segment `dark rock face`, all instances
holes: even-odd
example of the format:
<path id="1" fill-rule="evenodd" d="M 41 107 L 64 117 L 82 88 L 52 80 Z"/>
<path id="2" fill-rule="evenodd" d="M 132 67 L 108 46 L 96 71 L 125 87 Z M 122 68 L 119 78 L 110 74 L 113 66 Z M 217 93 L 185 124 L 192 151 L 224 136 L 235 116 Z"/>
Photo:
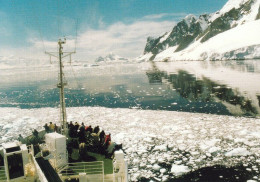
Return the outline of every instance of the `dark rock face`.
<path id="1" fill-rule="evenodd" d="M 251 7 L 251 6 L 255 1 L 256 0 L 251 0 L 247 2 L 244 5 L 237 9 L 234 8 L 220 17 L 213 21 L 210 25 L 200 36 L 200 37 L 204 37 L 201 40 L 202 43 L 208 40 L 218 34 L 228 30 L 238 25 L 234 24 L 231 28 L 231 23 L 236 20 L 237 20 L 250 11 Z"/>
<path id="2" fill-rule="evenodd" d="M 186 48 L 192 43 L 196 40 L 200 39 L 201 43 L 205 42 L 211 38 L 219 34 L 237 26 L 236 21 L 240 20 L 244 16 L 251 12 L 251 7 L 257 0 L 249 0 L 236 9 L 234 8 L 210 22 L 210 18 L 212 15 L 205 14 L 199 16 L 199 18 L 192 15 L 189 15 L 175 26 L 169 34 L 165 34 L 157 38 L 153 38 L 149 37 L 147 40 L 147 43 L 144 50 L 144 54 L 148 53 L 152 53 L 154 55 L 149 59 L 152 60 L 156 57 L 155 56 L 169 47 L 176 46 L 175 52 L 181 51 Z M 257 14 L 256 19 L 260 19 L 260 8 L 259 6 L 258 16 Z M 214 13 L 218 14 L 219 12 Z"/>
<path id="3" fill-rule="evenodd" d="M 186 48 L 189 44 L 193 42 L 198 35 L 203 31 L 203 27 L 202 29 L 200 22 L 193 17 L 192 21 L 189 27 L 184 27 L 183 31 L 184 31 L 182 35 L 180 31 L 179 33 L 177 30 L 176 34 L 180 34 L 177 37 L 177 42 L 178 47 L 175 51 L 177 52 L 182 50 Z M 201 19 L 207 22 L 207 15 L 203 15 L 198 19 Z M 174 37 L 175 32 L 173 32 L 170 34 Z"/>
<path id="4" fill-rule="evenodd" d="M 178 46 L 176 50 L 176 52 L 185 49 L 190 43 L 194 41 L 197 36 L 203 32 L 203 30 L 202 23 L 206 24 L 207 27 L 208 22 L 208 18 L 209 16 L 205 14 L 206 15 L 202 15 L 198 18 L 192 15 L 189 15 L 175 26 L 169 35 L 165 40 L 162 40 L 163 36 L 167 36 L 167 33 L 160 37 L 156 38 L 154 38 L 148 37 L 146 46 L 145 47 L 144 54 L 150 52 L 154 55 L 158 54 L 164 50 L 168 47 L 174 46 Z"/>
<path id="5" fill-rule="evenodd" d="M 155 54 L 157 53 L 155 52 L 159 53 L 158 52 L 157 50 L 156 52 L 156 46 L 159 42 L 162 37 L 157 38 L 149 37 L 147 39 L 147 43 L 144 50 L 144 54 L 149 53 L 147 52 L 151 52 Z"/>
<path id="6" fill-rule="evenodd" d="M 231 20 L 238 19 L 239 13 L 236 9 L 233 8 L 232 10 L 225 14 L 225 15 L 218 18 L 210 24 L 210 25 L 207 30 L 200 35 L 200 37 L 203 37 L 201 41 L 202 43 L 213 37 L 218 34 L 230 29 L 231 27 L 229 20 Z M 229 16 L 230 15 L 232 16 Z"/>

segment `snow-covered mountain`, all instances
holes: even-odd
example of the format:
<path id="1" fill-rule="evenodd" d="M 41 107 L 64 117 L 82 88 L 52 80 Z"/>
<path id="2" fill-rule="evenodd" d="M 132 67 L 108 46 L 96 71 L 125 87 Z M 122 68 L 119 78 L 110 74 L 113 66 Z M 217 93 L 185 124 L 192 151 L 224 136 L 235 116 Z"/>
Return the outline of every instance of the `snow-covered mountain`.
<path id="1" fill-rule="evenodd" d="M 126 62 L 130 61 L 126 58 L 121 57 L 112 53 L 111 53 L 106 56 L 105 57 L 101 57 L 101 56 L 96 59 L 95 61 L 96 63 L 103 62 L 111 63 L 112 62 Z"/>
<path id="2" fill-rule="evenodd" d="M 143 55 L 137 58 L 137 60 L 152 60 L 157 61 L 180 60 L 215 60 L 260 58 L 260 38 L 259 34 L 260 30 L 260 0 L 229 0 L 222 9 L 214 13 L 201 15 L 197 17 L 193 15 L 188 15 L 173 28 L 171 32 L 163 34 L 163 35 L 157 38 L 148 37 L 147 40 Z"/>

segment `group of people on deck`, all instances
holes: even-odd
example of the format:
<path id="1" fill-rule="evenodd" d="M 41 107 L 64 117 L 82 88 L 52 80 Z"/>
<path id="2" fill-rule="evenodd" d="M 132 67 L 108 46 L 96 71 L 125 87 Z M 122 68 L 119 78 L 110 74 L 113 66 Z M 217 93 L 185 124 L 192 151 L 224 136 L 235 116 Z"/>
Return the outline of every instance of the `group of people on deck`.
<path id="1" fill-rule="evenodd" d="M 46 123 L 44 126 L 45 132 L 48 133 L 55 132 L 60 133 L 60 129 L 57 125 L 52 123 L 51 121 L 49 125 Z"/>
<path id="2" fill-rule="evenodd" d="M 99 126 L 97 126 L 93 128 L 92 127 L 91 125 L 87 126 L 86 127 L 82 121 L 81 125 L 79 125 L 76 121 L 74 125 L 71 120 L 68 126 L 69 132 L 69 136 L 72 138 L 78 138 L 80 144 L 81 142 L 86 143 L 88 138 L 92 138 L 94 141 L 92 142 L 98 142 L 103 145 L 107 147 L 108 146 L 110 141 L 111 141 L 111 134 L 105 135 L 105 133 L 103 129 L 101 132 Z"/>
<path id="3" fill-rule="evenodd" d="M 79 154 L 82 160 L 81 154 L 87 158 L 89 157 L 87 153 L 90 152 L 99 153 L 104 155 L 108 158 L 110 158 L 116 150 L 122 149 L 122 144 L 119 145 L 114 142 L 111 142 L 111 133 L 107 134 L 96 125 L 93 129 L 91 125 L 87 126 L 82 122 L 80 126 L 77 122 L 73 123 L 72 120 L 68 125 L 68 133 L 67 148 L 69 156 L 76 156 Z M 36 145 L 43 142 L 43 136 L 40 137 L 38 131 L 35 129 L 33 132 L 32 136 L 27 137 L 26 139 L 19 135 L 18 140 L 22 143 L 29 145 L 31 144 Z M 55 124 L 54 125 L 51 121 L 48 126 L 47 122 L 44 126 L 45 133 L 49 133 L 54 132 L 61 133 L 61 128 Z M 77 160 L 77 157 L 70 157 L 75 161 Z"/>
<path id="4" fill-rule="evenodd" d="M 42 139 L 39 135 L 39 133 L 35 128 L 32 132 L 32 135 L 25 138 L 24 139 L 20 133 L 18 137 L 18 141 L 19 141 L 23 144 L 29 145 L 33 144 L 34 145 L 41 143 L 42 143 Z"/>
<path id="5" fill-rule="evenodd" d="M 99 153 L 104 154 L 108 157 L 110 157 L 110 154 L 113 154 L 115 147 L 112 147 L 116 145 L 111 141 L 111 135 L 110 133 L 106 135 L 104 131 L 105 130 L 100 130 L 99 126 L 95 126 L 93 129 L 91 125 L 87 126 L 82 122 L 80 126 L 76 121 L 74 125 L 72 121 L 68 124 L 69 134 L 70 139 L 71 137 L 71 146 L 70 144 L 68 150 L 70 154 L 70 152 L 73 146 L 81 146 L 78 144 L 83 144 L 87 147 L 87 151 Z M 113 148 L 109 150 L 109 146 L 111 147 Z"/>

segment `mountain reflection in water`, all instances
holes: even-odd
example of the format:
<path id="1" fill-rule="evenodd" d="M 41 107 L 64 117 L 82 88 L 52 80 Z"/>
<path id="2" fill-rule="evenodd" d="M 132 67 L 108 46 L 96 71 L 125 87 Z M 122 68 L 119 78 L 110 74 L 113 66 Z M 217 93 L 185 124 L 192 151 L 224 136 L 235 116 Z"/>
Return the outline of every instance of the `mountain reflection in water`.
<path id="1" fill-rule="evenodd" d="M 235 115 L 254 116 L 259 115 L 260 107 L 260 86 L 258 82 L 260 78 L 260 63 L 257 61 L 237 61 L 215 62 L 185 62 L 163 63 L 143 63 L 103 65 L 96 67 L 77 67 L 77 71 L 76 78 L 68 74 L 65 74 L 69 84 L 65 90 L 67 107 L 96 106 L 115 108 L 135 108 L 157 110 L 163 110 L 193 112 L 218 114 L 229 115 Z M 7 70 L 2 72 L 2 82 L 0 79 L 0 107 L 15 107 L 26 108 L 55 107 L 59 107 L 59 91 L 55 86 L 56 82 L 53 78 L 57 77 L 55 71 L 51 74 L 47 68 L 48 78 L 44 78 L 44 73 L 39 73 L 34 77 L 19 69 L 19 73 L 18 78 L 27 78 L 16 81 L 17 74 Z M 8 82 L 3 81 L 11 78 L 12 80 Z"/>
<path id="2" fill-rule="evenodd" d="M 197 80 L 194 75 L 190 74 L 186 71 L 180 69 L 177 74 L 173 74 L 167 75 L 168 73 L 157 70 L 147 72 L 147 75 L 151 84 L 158 83 L 162 83 L 162 80 L 166 80 L 169 82 L 173 89 L 176 89 L 180 96 L 185 99 L 189 102 L 195 104 L 197 108 L 189 108 L 190 111 L 197 112 L 215 113 L 224 114 L 235 114 L 233 113 L 228 113 L 225 107 L 231 106 L 237 107 L 242 115 L 254 116 L 258 113 L 257 108 L 254 107 L 249 99 L 247 99 L 239 94 L 238 92 L 234 91 L 230 88 L 225 85 L 221 84 L 217 84 L 217 83 L 205 77 L 201 80 Z M 183 107 L 190 105 L 184 102 L 182 104 L 181 110 L 187 110 Z"/>

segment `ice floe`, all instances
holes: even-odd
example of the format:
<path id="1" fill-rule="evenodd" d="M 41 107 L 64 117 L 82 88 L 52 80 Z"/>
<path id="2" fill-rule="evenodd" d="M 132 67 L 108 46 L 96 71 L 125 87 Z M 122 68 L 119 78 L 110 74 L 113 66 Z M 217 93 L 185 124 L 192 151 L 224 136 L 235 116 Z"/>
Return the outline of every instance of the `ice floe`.
<path id="1" fill-rule="evenodd" d="M 166 181 L 170 179 L 202 168 L 216 165 L 220 165 L 229 167 L 243 164 L 245 168 L 255 174 L 256 179 L 252 177 L 252 180 L 260 180 L 259 172 L 260 170 L 260 140 L 259 136 L 260 126 L 260 119 L 207 114 L 167 111 L 162 111 L 131 109 L 92 107 L 76 107 L 74 108 L 67 108 L 68 121 L 84 122 L 85 124 L 94 126 L 98 125 L 108 133 L 112 134 L 112 140 L 118 143 L 122 143 L 128 161 L 130 178 L 131 181 L 137 181 L 141 179 L 152 179 L 155 181 Z M 53 122 L 58 124 L 59 118 L 59 108 L 53 108 L 27 109 L 11 108 L 0 108 L 0 143 L 6 142 L 17 138 L 19 134 L 26 136 L 30 135 L 33 129 L 42 130 L 45 123 Z"/>
<path id="2" fill-rule="evenodd" d="M 184 173 L 186 173 L 190 171 L 191 170 L 187 167 L 189 166 L 179 165 L 173 164 L 171 170 L 172 173 L 177 176 L 182 175 Z"/>

